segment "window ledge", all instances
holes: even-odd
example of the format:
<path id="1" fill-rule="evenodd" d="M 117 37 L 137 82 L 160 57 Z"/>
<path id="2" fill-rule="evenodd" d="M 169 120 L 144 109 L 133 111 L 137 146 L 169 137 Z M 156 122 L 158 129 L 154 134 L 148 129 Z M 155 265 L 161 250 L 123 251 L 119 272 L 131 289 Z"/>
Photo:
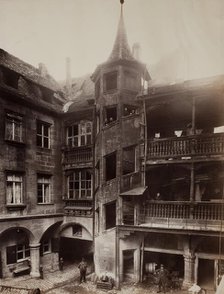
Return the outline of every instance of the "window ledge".
<path id="1" fill-rule="evenodd" d="M 5 139 L 5 142 L 12 145 L 23 147 L 25 147 L 26 144 L 23 142 L 16 141 L 14 140 Z"/>
<path id="2" fill-rule="evenodd" d="M 10 210 L 20 210 L 25 209 L 26 205 L 27 204 L 6 204 L 6 208 Z"/>
<path id="3" fill-rule="evenodd" d="M 37 205 L 54 205 L 54 203 L 37 203 Z"/>
<path id="4" fill-rule="evenodd" d="M 44 152 L 51 153 L 52 149 L 51 148 L 47 148 L 39 146 L 36 146 L 38 152 Z"/>
<path id="5" fill-rule="evenodd" d="M 134 117 L 138 117 L 139 115 L 139 113 L 133 113 L 135 114 L 131 114 L 124 116 L 123 114 L 122 119 L 122 120 L 129 119 Z"/>
<path id="6" fill-rule="evenodd" d="M 113 126 L 118 124 L 120 122 L 117 120 L 115 121 L 113 121 L 106 124 L 108 125 L 104 125 L 102 129 L 105 130 Z"/>

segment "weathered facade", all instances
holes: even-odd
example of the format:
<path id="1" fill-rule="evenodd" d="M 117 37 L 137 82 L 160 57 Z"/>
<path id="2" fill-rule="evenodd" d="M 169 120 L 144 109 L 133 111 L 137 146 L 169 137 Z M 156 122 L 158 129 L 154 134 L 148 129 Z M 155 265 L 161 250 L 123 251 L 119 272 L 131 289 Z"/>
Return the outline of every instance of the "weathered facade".
<path id="1" fill-rule="evenodd" d="M 92 186 L 91 177 L 89 187 L 81 190 L 81 181 L 79 190 L 80 198 L 70 194 L 66 184 L 68 172 L 73 164 L 73 158 L 70 153 L 70 163 L 67 162 L 67 154 L 65 136 L 67 116 L 64 117 L 63 106 L 67 102 L 59 86 L 48 74 L 44 65 L 40 65 L 39 69 L 35 68 L 2 50 L 0 50 L 0 98 L 1 108 L 0 130 L 1 135 L 0 142 L 1 146 L 0 163 L 1 190 L 0 195 L 1 207 L 0 220 L 1 224 L 0 239 L 0 276 L 4 278 L 30 272 L 32 277 L 39 277 L 41 268 L 45 271 L 58 269 L 59 257 L 63 257 L 65 262 L 80 259 L 81 254 L 87 256 L 92 254 L 92 211 L 91 206 Z M 79 208 L 74 216 L 70 201 L 73 198 L 78 198 L 75 205 Z M 78 252 L 80 247 L 85 248 L 84 252 Z M 87 146 L 87 140 L 82 144 Z"/>
<path id="2" fill-rule="evenodd" d="M 59 256 L 67 262 L 84 256 L 90 260 L 94 259 L 95 273 L 99 277 L 106 272 L 114 279 L 117 286 L 122 282 L 131 280 L 137 282 L 147 279 L 150 266 L 163 264 L 171 272 L 175 272 L 185 287 L 197 282 L 201 286 L 213 288 L 217 285 L 219 276 L 223 271 L 223 202 L 224 118 L 224 76 L 163 86 L 154 85 L 145 65 L 138 60 L 138 45 L 131 51 L 128 44 L 121 6 L 121 14 L 115 43 L 108 60 L 97 67 L 90 80 L 82 82 L 80 87 L 68 76 L 65 95 L 42 66 L 37 69 L 0 50 L 0 141 L 1 213 L 0 250 L 1 254 L 0 273 L 2 278 L 28 271 L 34 277 L 40 277 L 40 265 L 46 270 L 57 270 Z"/>

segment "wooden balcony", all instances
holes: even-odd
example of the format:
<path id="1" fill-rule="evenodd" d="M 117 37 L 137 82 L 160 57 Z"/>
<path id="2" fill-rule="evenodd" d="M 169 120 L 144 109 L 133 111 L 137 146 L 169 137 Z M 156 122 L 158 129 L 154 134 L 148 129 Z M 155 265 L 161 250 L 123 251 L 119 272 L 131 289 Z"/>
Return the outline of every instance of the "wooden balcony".
<path id="1" fill-rule="evenodd" d="M 140 186 L 141 184 L 141 173 L 139 172 L 134 172 L 136 173 L 131 173 L 123 176 L 121 180 L 121 184 L 120 191 L 123 192 L 131 190 Z"/>
<path id="2" fill-rule="evenodd" d="M 93 150 L 92 146 L 88 147 L 84 147 L 70 148 L 64 150 L 63 155 L 63 164 L 71 166 L 82 165 L 92 165 L 93 157 Z"/>
<path id="3" fill-rule="evenodd" d="M 224 133 L 220 133 L 218 134 L 214 134 L 198 135 L 183 137 L 178 137 L 163 139 L 156 139 L 148 140 L 147 155 L 147 160 L 154 159 L 162 159 L 183 157 L 187 157 L 209 155 L 222 155 L 224 152 Z"/>
<path id="4" fill-rule="evenodd" d="M 219 230 L 222 226 L 221 221 L 224 221 L 224 203 L 218 202 L 212 202 L 208 201 L 204 202 L 190 202 L 168 201 L 155 201 L 149 202 L 140 208 L 138 219 L 138 224 L 151 227 L 172 228 L 178 229 L 179 228 L 184 229 Z"/>

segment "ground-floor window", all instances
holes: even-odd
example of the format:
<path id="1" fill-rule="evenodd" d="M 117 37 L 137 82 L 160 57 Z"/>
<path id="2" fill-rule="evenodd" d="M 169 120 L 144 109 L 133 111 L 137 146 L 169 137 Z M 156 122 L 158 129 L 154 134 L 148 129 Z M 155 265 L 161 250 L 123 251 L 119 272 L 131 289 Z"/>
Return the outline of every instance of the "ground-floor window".
<path id="1" fill-rule="evenodd" d="M 51 240 L 49 239 L 45 239 L 47 240 L 43 240 L 41 243 L 41 250 L 42 254 L 50 253 L 51 251 Z"/>
<path id="2" fill-rule="evenodd" d="M 17 244 L 19 245 L 8 246 L 6 249 L 6 257 L 7 255 L 6 263 L 9 264 L 15 263 L 25 259 L 29 257 L 30 255 L 30 249 L 28 245 L 29 244 Z"/>

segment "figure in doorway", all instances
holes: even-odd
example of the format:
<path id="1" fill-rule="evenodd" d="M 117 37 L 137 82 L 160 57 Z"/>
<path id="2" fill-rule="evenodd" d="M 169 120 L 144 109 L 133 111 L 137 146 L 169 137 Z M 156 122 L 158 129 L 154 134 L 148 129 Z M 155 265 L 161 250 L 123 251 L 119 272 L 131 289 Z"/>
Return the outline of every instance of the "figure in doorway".
<path id="1" fill-rule="evenodd" d="M 164 267 L 162 263 L 159 270 L 157 270 L 158 278 L 158 289 L 157 293 L 159 293 L 163 291 L 163 293 L 167 293 L 166 292 L 168 284 L 168 272 Z"/>
<path id="2" fill-rule="evenodd" d="M 59 262 L 59 270 L 62 271 L 63 271 L 64 261 L 62 257 L 60 257 Z"/>
<path id="3" fill-rule="evenodd" d="M 80 283 L 81 283 L 83 282 L 81 281 L 86 282 L 86 276 L 87 268 L 87 264 L 84 258 L 83 257 L 81 261 L 78 266 L 78 267 L 80 271 Z"/>

